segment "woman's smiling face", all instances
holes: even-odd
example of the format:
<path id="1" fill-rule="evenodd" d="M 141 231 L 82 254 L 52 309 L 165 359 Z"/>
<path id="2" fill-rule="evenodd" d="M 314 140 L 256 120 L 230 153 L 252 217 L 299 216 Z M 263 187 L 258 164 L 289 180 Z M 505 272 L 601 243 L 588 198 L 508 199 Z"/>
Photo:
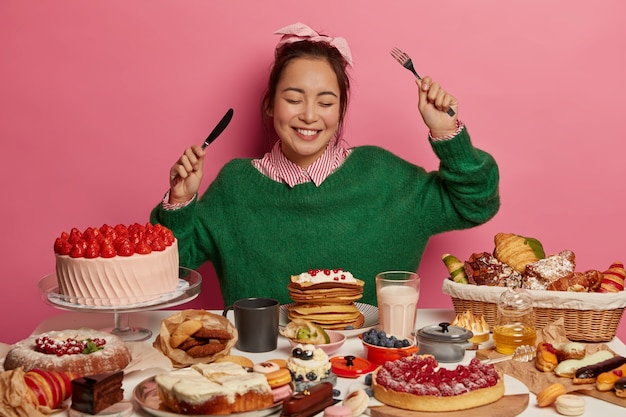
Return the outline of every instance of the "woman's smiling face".
<path id="1" fill-rule="evenodd" d="M 305 169 L 324 153 L 327 145 L 335 136 L 339 125 L 340 117 L 340 91 L 337 78 L 330 65 L 324 59 L 306 58 L 298 58 L 293 60 L 285 67 L 277 86 L 273 109 L 268 112 L 273 119 L 273 125 L 281 141 L 281 147 L 282 151 L 288 159 L 301 167 Z"/>

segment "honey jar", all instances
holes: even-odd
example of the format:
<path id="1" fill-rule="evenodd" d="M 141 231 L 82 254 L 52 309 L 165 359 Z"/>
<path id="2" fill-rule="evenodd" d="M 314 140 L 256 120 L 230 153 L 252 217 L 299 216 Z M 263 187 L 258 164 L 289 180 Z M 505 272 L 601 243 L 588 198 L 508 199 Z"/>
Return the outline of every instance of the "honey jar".
<path id="1" fill-rule="evenodd" d="M 535 346 L 537 337 L 534 323 L 533 306 L 533 299 L 531 294 L 524 289 L 508 287 L 499 298 L 497 306 L 497 313 L 493 333 L 493 340 L 497 352 L 507 355 L 512 354 L 517 347 L 524 345 Z"/>

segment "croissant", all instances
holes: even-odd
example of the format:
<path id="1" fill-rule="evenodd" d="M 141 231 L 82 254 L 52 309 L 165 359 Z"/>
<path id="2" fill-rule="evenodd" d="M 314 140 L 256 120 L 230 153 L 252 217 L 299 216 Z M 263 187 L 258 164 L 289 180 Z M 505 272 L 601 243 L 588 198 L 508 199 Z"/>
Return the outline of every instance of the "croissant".
<path id="1" fill-rule="evenodd" d="M 545 253 L 542 244 L 536 239 L 517 235 L 509 233 L 497 233 L 494 238 L 495 245 L 494 256 L 500 261 L 507 264 L 520 273 L 524 273 L 527 265 L 545 257 Z"/>
<path id="2" fill-rule="evenodd" d="M 575 272 L 571 275 L 558 279 L 552 282 L 547 286 L 546 290 L 559 291 L 588 292 L 592 292 L 599 288 L 602 281 L 603 275 L 600 271 L 594 270 L 589 270 L 584 272 Z"/>
<path id="3" fill-rule="evenodd" d="M 605 293 L 608 292 L 618 292 L 624 290 L 624 284 L 626 273 L 624 266 L 621 262 L 613 262 L 609 268 L 609 269 L 603 272 L 603 277 L 600 288 L 596 291 Z"/>

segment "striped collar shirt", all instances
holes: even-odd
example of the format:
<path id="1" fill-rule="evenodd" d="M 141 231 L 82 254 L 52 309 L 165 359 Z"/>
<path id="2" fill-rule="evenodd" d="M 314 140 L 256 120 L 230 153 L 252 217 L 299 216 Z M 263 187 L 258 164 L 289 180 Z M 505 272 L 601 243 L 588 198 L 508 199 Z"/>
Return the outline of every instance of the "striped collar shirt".
<path id="1" fill-rule="evenodd" d="M 313 182 L 318 188 L 324 180 L 338 168 L 340 167 L 351 152 L 345 141 L 341 141 L 337 142 L 333 141 L 329 143 L 324 152 L 318 159 L 305 169 L 290 161 L 283 153 L 281 149 L 281 142 L 277 141 L 270 152 L 266 153 L 263 157 L 252 161 L 253 166 L 264 175 L 275 181 L 284 183 L 293 189 L 296 185 Z"/>

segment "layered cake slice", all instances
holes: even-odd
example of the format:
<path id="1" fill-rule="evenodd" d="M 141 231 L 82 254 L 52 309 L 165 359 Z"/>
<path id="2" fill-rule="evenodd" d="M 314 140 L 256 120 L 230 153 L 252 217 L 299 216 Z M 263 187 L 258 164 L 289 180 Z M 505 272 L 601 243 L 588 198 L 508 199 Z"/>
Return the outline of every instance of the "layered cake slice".
<path id="1" fill-rule="evenodd" d="M 119 371 L 114 373 L 102 374 L 88 376 L 72 380 L 72 401 L 71 408 L 83 412 L 90 414 L 97 414 L 116 403 L 122 401 L 123 397 L 122 381 L 123 379 L 123 372 Z"/>

